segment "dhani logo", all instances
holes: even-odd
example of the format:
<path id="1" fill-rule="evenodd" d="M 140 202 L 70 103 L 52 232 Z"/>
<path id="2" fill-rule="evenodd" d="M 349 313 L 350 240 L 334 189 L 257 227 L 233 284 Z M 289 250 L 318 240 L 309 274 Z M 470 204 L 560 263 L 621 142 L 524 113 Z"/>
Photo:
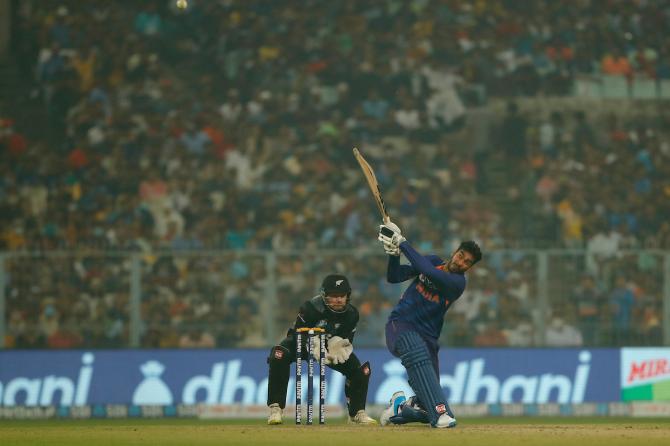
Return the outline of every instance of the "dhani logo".
<path id="1" fill-rule="evenodd" d="M 573 376 L 549 373 L 544 373 L 537 375 L 529 375 L 515 374 L 501 380 L 495 376 L 485 373 L 485 359 L 478 359 L 457 363 L 453 375 L 440 375 L 440 385 L 448 391 L 447 397 L 450 402 L 471 404 L 482 401 L 490 404 L 519 402 L 524 403 L 544 403 L 555 402 L 563 404 L 583 402 L 588 382 L 590 370 L 591 353 L 587 351 L 581 351 L 578 357 L 579 361 Z"/>
<path id="2" fill-rule="evenodd" d="M 640 381 L 665 375 L 670 375 L 670 365 L 666 358 L 659 358 L 657 359 L 652 359 L 640 361 L 631 361 L 627 381 L 628 384 L 632 384 L 636 381 Z"/>
<path id="3" fill-rule="evenodd" d="M 589 381 L 592 354 L 588 351 L 581 351 L 578 356 L 578 361 L 574 373 L 564 374 L 549 373 L 525 374 L 516 374 L 501 378 L 497 375 L 487 371 L 487 360 L 483 357 L 456 363 L 452 374 L 440 374 L 440 383 L 450 403 L 462 404 L 487 403 L 491 404 L 500 403 L 545 403 L 554 402 L 562 404 L 583 402 Z M 388 395 L 400 389 L 409 394 L 413 393 L 407 386 L 405 371 L 400 360 L 395 359 L 384 364 L 383 371 L 387 376 L 377 389 L 374 401 L 379 404 L 388 401 Z"/>
<path id="4" fill-rule="evenodd" d="M 95 358 L 92 353 L 87 352 L 82 355 L 82 364 L 76 381 L 64 376 L 47 375 L 42 378 L 35 378 L 17 377 L 4 383 L 0 382 L 0 405 L 9 406 L 21 405 L 32 406 L 62 405 L 60 406 L 83 405 L 87 403 L 90 386 L 93 373 L 93 363 Z"/>

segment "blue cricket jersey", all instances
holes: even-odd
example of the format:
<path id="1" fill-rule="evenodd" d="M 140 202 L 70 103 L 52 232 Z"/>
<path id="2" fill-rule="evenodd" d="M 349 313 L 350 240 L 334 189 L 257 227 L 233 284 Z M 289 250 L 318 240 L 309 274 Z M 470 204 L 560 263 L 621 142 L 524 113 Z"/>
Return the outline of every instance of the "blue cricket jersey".
<path id="1" fill-rule="evenodd" d="M 401 265 L 399 256 L 389 256 L 387 279 L 389 283 L 399 283 L 414 278 L 411 284 L 404 292 L 400 300 L 393 309 L 389 317 L 389 321 L 402 321 L 410 324 L 421 334 L 437 340 L 441 332 L 445 315 L 450 306 L 462 295 L 466 285 L 465 275 L 461 273 L 452 273 L 447 270 L 443 260 L 435 255 L 422 256 L 406 241 L 400 244 L 400 249 L 412 265 Z"/>

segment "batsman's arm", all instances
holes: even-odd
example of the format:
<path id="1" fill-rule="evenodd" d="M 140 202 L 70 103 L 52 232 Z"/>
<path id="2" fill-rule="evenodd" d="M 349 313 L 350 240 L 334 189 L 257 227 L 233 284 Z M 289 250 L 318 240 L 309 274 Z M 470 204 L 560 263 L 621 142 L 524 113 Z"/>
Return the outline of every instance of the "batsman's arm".
<path id="1" fill-rule="evenodd" d="M 387 281 L 390 283 L 400 283 L 413 278 L 419 274 L 412 266 L 408 265 L 400 265 L 400 256 L 389 256 L 389 260 L 387 270 Z"/>
<path id="2" fill-rule="evenodd" d="M 403 241 L 399 246 L 401 251 L 418 273 L 423 274 L 427 277 L 440 289 L 453 295 L 460 295 L 463 291 L 465 287 L 465 279 L 463 275 L 450 273 L 438 268 L 428 259 L 414 249 L 409 242 Z"/>

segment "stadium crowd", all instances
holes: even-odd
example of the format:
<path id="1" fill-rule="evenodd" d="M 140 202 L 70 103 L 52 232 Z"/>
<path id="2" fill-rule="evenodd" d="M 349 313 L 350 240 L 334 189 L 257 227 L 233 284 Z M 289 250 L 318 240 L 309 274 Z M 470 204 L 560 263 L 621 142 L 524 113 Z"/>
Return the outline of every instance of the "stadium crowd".
<path id="1" fill-rule="evenodd" d="M 32 105 L 39 105 L 42 126 L 3 108 L 0 126 L 0 248 L 9 252 L 71 250 L 59 263 L 48 256 L 6 259 L 8 344 L 19 348 L 117 347 L 129 345 L 131 263 L 128 257 L 105 257 L 99 252 L 134 251 L 142 257 L 142 347 L 264 346 L 267 289 L 276 286 L 281 310 L 275 325 L 283 328 L 295 315 L 282 313 L 315 294 L 320 276 L 335 268 L 352 276 L 363 320 L 358 343 L 380 346 L 385 316 L 400 290 L 383 282 L 384 257 L 290 256 L 290 251 L 375 249 L 376 214 L 350 150 L 358 145 L 374 165 L 390 211 L 420 250 L 447 253 L 458 238 L 476 238 L 488 252 L 502 248 L 474 270 L 468 292 L 454 309 L 445 334 L 450 345 L 621 345 L 659 342 L 662 262 L 657 253 L 622 255 L 620 249 L 670 248 L 670 138 L 668 114 L 638 115 L 618 111 L 525 105 L 524 98 L 570 95 L 575 76 L 604 74 L 670 79 L 670 41 L 667 35 L 670 2 L 583 1 L 575 2 L 450 1 L 302 2 L 300 9 L 285 1 L 193 1 L 185 12 L 166 1 L 146 1 L 130 9 L 117 2 L 20 2 L 13 50 Z M 546 315 L 537 314 L 536 254 L 513 250 L 519 247 L 585 248 L 586 256 L 559 258 L 549 288 L 551 307 Z M 276 284 L 271 284 L 265 255 L 246 251 L 278 252 Z M 475 114 L 495 103 L 504 98 L 506 112 L 478 120 Z M 505 164 L 514 176 L 502 182 L 487 173 L 495 163 Z M 495 201 L 502 189 L 517 218 Z M 217 257 L 192 254 L 205 249 L 232 250 Z M 571 277 L 582 277 L 576 289 L 564 289 Z"/>

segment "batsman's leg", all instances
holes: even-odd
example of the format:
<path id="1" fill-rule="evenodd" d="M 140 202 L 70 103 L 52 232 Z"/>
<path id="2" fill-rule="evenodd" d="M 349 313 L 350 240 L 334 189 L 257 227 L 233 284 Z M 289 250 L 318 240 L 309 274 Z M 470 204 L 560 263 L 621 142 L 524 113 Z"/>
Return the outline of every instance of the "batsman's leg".
<path id="1" fill-rule="evenodd" d="M 447 403 L 446 398 L 439 382 L 438 376 L 435 372 L 432 360 L 424 341 L 416 331 L 408 331 L 401 334 L 397 340 L 396 349 L 407 372 L 410 385 L 427 410 L 431 425 L 442 427 L 442 423 L 438 424 L 438 420 L 444 413 L 453 420 L 453 414 Z"/>

